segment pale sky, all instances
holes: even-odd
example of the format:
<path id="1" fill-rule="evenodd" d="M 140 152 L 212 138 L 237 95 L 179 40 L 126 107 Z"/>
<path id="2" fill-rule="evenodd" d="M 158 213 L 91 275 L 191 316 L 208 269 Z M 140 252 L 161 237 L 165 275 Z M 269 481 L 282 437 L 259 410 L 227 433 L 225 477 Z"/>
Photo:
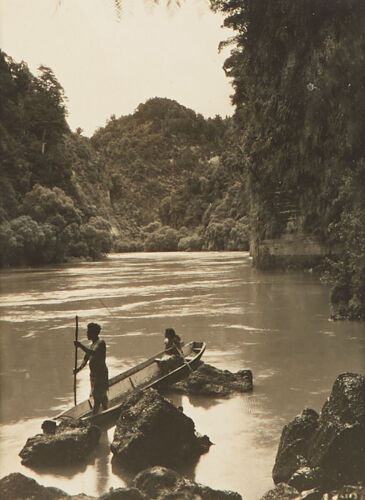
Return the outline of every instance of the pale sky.
<path id="1" fill-rule="evenodd" d="M 97 127 L 103 126 L 113 113 L 118 116 L 133 113 L 139 104 L 154 96 L 172 98 L 206 117 L 231 115 L 233 111 L 230 101 L 232 87 L 222 68 L 223 63 L 229 51 L 218 54 L 218 43 L 231 35 L 230 31 L 222 28 L 223 17 L 208 10 L 208 0 L 185 0 L 180 8 L 166 9 L 166 0 L 161 0 L 159 5 L 155 5 L 152 0 L 123 0 L 123 9 L 119 23 L 116 14 L 113 0 L 9 0 L 0 0 L 0 47 L 17 62 L 25 60 L 33 74 L 41 64 L 51 67 L 67 95 L 68 121 L 72 130 L 81 127 L 86 135 L 91 135 Z"/>

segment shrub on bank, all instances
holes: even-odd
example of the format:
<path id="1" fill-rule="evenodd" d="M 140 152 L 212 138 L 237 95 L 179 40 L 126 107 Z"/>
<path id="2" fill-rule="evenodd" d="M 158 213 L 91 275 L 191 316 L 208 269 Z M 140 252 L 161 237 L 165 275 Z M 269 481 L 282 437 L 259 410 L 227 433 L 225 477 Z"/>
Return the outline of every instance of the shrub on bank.
<path id="1" fill-rule="evenodd" d="M 202 248 L 203 243 L 201 238 L 200 237 L 196 235 L 191 235 L 193 236 L 187 236 L 180 239 L 178 245 L 178 250 L 181 251 L 200 251 Z"/>
<path id="2" fill-rule="evenodd" d="M 96 259 L 109 252 L 112 246 L 112 239 L 110 233 L 109 223 L 100 217 L 91 217 L 85 224 L 80 223 L 78 215 L 74 220 L 69 221 L 62 215 L 53 211 L 46 212 L 36 211 L 37 206 L 33 213 L 37 213 L 42 222 L 35 220 L 29 215 L 22 215 L 10 221 L 6 221 L 0 224 L 0 266 L 30 265 L 47 264 L 54 262 L 65 262 L 71 257 L 87 258 Z"/>
<path id="3" fill-rule="evenodd" d="M 144 250 L 152 252 L 157 251 L 175 251 L 178 249 L 178 245 L 179 235 L 178 231 L 168 226 L 164 226 L 150 234 L 146 239 L 144 243 Z"/>
<path id="4" fill-rule="evenodd" d="M 237 221 L 230 218 L 225 219 L 222 221 L 218 222 L 214 220 L 209 223 L 205 230 L 203 237 L 205 246 L 210 250 L 249 250 L 249 223 L 247 217 L 243 217 Z"/>

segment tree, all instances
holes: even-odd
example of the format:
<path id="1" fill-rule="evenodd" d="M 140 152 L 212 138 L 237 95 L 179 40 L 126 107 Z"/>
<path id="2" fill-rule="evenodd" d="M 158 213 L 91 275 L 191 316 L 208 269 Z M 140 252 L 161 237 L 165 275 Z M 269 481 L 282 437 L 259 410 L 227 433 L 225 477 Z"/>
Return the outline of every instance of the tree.
<path id="1" fill-rule="evenodd" d="M 293 1 L 279 0 L 213 0 L 213 7 L 225 13 L 225 25 L 236 31 L 230 56 L 225 63 L 225 69 L 234 86 L 233 102 L 236 106 L 235 120 L 241 124 L 242 135 L 241 144 L 243 152 L 242 164 L 247 173 L 251 210 L 251 225 L 255 239 L 278 237 L 287 231 L 287 218 L 283 216 L 288 206 L 298 215 L 296 228 L 332 244 L 333 248 L 346 248 L 345 255 L 332 259 L 331 271 L 337 298 L 343 293 L 347 307 L 362 300 L 365 280 L 362 261 L 363 243 L 361 228 L 364 219 L 363 188 L 365 149 L 363 140 L 365 129 L 365 73 L 363 59 L 365 48 L 365 3 L 354 0 L 346 2 L 333 2 L 326 0 Z"/>

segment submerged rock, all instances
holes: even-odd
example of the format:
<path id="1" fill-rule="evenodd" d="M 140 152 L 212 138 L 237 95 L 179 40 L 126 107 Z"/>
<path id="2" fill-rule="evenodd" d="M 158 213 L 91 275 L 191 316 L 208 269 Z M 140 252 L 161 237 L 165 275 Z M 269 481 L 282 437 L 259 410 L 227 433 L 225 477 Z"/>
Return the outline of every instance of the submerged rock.
<path id="1" fill-rule="evenodd" d="M 298 499 L 300 494 L 299 491 L 285 483 L 279 483 L 276 487 L 272 489 L 265 493 L 261 500 L 281 500 Z"/>
<path id="2" fill-rule="evenodd" d="M 188 378 L 171 386 L 169 389 L 175 392 L 192 395 L 204 395 L 218 397 L 226 397 L 235 392 L 248 392 L 253 390 L 253 379 L 251 370 L 241 370 L 235 373 L 225 370 L 218 369 L 208 364 L 202 363 Z"/>
<path id="3" fill-rule="evenodd" d="M 22 464 L 30 467 L 39 466 L 48 466 L 77 464 L 81 462 L 86 461 L 99 442 L 100 434 L 100 429 L 95 426 L 78 421 L 73 423 L 61 423 L 56 429 L 54 434 L 38 434 L 28 439 L 25 445 L 19 454 Z"/>
<path id="4" fill-rule="evenodd" d="M 142 492 L 148 499 L 169 500 L 175 499 L 180 500 L 242 500 L 242 497 L 238 493 L 230 491 L 215 490 L 211 488 L 192 481 L 184 477 L 172 470 L 160 466 L 156 466 L 140 472 L 134 480 L 135 487 Z"/>
<path id="5" fill-rule="evenodd" d="M 155 465 L 176 466 L 194 458 L 206 452 L 211 444 L 207 436 L 199 437 L 195 432 L 194 422 L 180 411 L 170 402 L 153 389 L 143 392 L 136 392 L 127 397 L 121 406 L 120 415 L 117 423 L 111 448 L 116 459 L 129 469 L 138 471 Z"/>
<path id="6" fill-rule="evenodd" d="M 0 480 L 0 498 L 3 500 L 61 500 L 65 499 L 70 500 L 94 500 L 94 498 L 83 494 L 71 496 L 65 492 L 57 488 L 51 487 L 45 487 L 40 485 L 33 479 L 27 477 L 20 473 L 12 473 Z"/>
<path id="7" fill-rule="evenodd" d="M 82 493 L 77 495 L 69 495 L 58 488 L 41 486 L 35 480 L 18 473 L 13 473 L 0 480 L 0 500 L 156 500 L 242 500 L 241 496 L 237 493 L 230 491 L 215 490 L 211 488 L 189 480 L 180 475 L 175 471 L 158 466 L 141 472 L 134 478 L 134 487 L 126 488 L 111 488 L 109 492 L 97 497 L 88 496 Z"/>
<path id="8" fill-rule="evenodd" d="M 357 374 L 345 373 L 337 377 L 330 396 L 324 405 L 319 416 L 314 410 L 304 410 L 301 416 L 297 417 L 284 428 L 282 434 L 273 472 L 274 483 L 286 482 L 301 491 L 317 487 L 326 492 L 333 488 L 339 488 L 345 485 L 354 485 L 365 478 L 365 377 Z"/>
<path id="9" fill-rule="evenodd" d="M 102 495 L 96 500 L 148 500 L 138 489 L 134 488 L 111 488 L 109 492 Z"/>

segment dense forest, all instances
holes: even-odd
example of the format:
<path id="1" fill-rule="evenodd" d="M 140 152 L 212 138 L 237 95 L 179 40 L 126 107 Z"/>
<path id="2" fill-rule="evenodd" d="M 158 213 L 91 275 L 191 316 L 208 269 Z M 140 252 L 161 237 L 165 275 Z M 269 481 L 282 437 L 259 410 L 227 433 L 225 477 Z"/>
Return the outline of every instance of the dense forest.
<path id="1" fill-rule="evenodd" d="M 365 129 L 365 3 L 358 0 L 259 0 L 211 0 L 212 8 L 223 12 L 226 25 L 235 31 L 236 36 L 223 44 L 232 44 L 232 49 L 224 68 L 233 85 L 234 117 L 207 119 L 174 101 L 162 98 L 152 98 L 138 107 L 132 115 L 113 117 L 89 139 L 68 129 L 63 89 L 50 68 L 41 67 L 38 76 L 31 75 L 25 63 L 16 63 L 2 52 L 0 59 L 0 85 L 3 98 L 0 105 L 1 191 L 0 214 L 0 258 L 2 266 L 59 262 L 74 258 L 98 258 L 109 251 L 228 250 L 247 250 L 249 245 L 288 234 L 309 235 L 326 244 L 331 250 L 320 266 L 323 278 L 332 284 L 331 300 L 336 317 L 365 318 Z M 257 259 L 256 266 L 270 267 L 270 262 Z M 284 207 L 290 207 L 291 218 L 283 217 Z"/>
<path id="2" fill-rule="evenodd" d="M 0 188 L 0 265 L 38 264 L 42 263 L 61 262 L 72 256 L 96 258 L 111 249 L 111 239 L 108 222 L 100 216 L 95 208 L 77 192 L 71 155 L 68 150 L 68 141 L 71 134 L 66 121 L 65 97 L 61 86 L 50 68 L 40 66 L 40 73 L 38 77 L 31 74 L 25 63 L 16 63 L 1 51 L 0 56 L 0 83 L 2 99 L 0 105 L 0 145 L 1 165 Z"/>
<path id="3" fill-rule="evenodd" d="M 68 261 L 72 258 L 97 258 L 110 251 L 147 251 L 248 249 L 248 228 L 247 205 L 241 173 L 236 167 L 237 150 L 234 121 L 217 116 L 213 119 L 206 119 L 172 100 L 160 98 L 151 99 L 140 105 L 132 115 L 117 118 L 113 115 L 104 128 L 99 129 L 90 139 L 82 136 L 81 129 L 72 134 L 67 125 L 64 91 L 50 68 L 40 67 L 39 76 L 32 75 L 25 63 L 17 63 L 1 52 L 0 63 L 0 82 L 3 99 L 0 110 L 1 181 L 0 224 L 1 265 L 29 265 Z"/>

